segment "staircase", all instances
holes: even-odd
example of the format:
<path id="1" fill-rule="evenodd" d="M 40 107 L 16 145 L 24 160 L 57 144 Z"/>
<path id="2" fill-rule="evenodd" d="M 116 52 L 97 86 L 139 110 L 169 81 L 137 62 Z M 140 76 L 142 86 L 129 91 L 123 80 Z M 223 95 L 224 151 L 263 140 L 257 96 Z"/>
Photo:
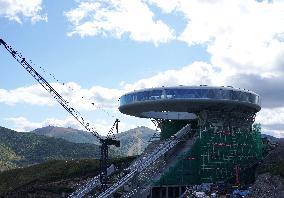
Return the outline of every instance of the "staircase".
<path id="1" fill-rule="evenodd" d="M 95 188 L 100 185 L 100 183 L 99 176 L 96 176 L 94 177 L 89 181 L 85 184 L 79 188 L 74 192 L 67 197 L 71 198 L 80 198 L 84 196 L 88 193 L 92 191 Z"/>
<path id="2" fill-rule="evenodd" d="M 129 182 L 136 180 L 139 185 L 139 177 L 143 179 L 149 179 L 149 170 L 156 168 L 155 164 L 159 164 L 157 169 L 162 168 L 164 169 L 166 164 L 164 163 L 162 158 L 180 143 L 187 134 L 191 131 L 191 125 L 187 125 L 175 134 L 177 135 L 172 137 L 168 140 L 162 142 L 155 147 L 152 152 L 147 152 L 133 163 L 128 169 L 129 173 L 128 173 L 117 182 L 110 187 L 104 192 L 97 196 L 99 198 L 105 198 L 109 197 L 113 194 L 119 189 Z M 124 194 L 123 197 L 130 197 L 139 192 L 143 189 L 143 192 L 147 191 L 147 187 L 142 187 L 138 185 L 137 188 L 133 188 L 130 192 Z M 158 171 L 160 170 L 155 170 Z"/>
<path id="3" fill-rule="evenodd" d="M 179 159 L 182 154 L 186 152 L 190 148 L 191 148 L 195 141 L 198 137 L 199 136 L 195 134 L 192 138 L 184 139 L 180 139 L 179 145 L 174 147 L 166 153 L 163 157 L 159 159 L 160 163 L 160 167 L 158 164 L 157 166 L 157 161 L 149 168 L 148 169 L 148 175 L 146 169 L 143 173 L 143 177 L 144 177 L 137 187 L 133 189 L 129 192 L 123 194 L 122 198 L 135 197 L 139 198 L 146 197 L 150 194 L 151 188 L 151 183 L 152 183 L 159 180 L 163 174 L 169 170 L 170 168 L 175 166 Z M 150 171 L 151 167 L 155 171 Z"/>

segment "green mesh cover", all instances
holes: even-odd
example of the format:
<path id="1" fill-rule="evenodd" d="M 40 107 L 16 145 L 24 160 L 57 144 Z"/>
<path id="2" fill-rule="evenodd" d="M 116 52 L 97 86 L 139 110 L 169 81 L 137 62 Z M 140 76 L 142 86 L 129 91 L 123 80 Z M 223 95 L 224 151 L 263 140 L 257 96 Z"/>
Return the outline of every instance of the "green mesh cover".
<path id="1" fill-rule="evenodd" d="M 176 164 L 163 174 L 159 181 L 154 182 L 154 185 L 179 185 L 196 184 L 206 182 L 224 181 L 235 178 L 235 167 L 239 166 L 241 172 L 249 172 L 245 175 L 241 174 L 241 182 L 245 184 L 247 179 L 252 177 L 252 171 L 246 171 L 249 169 L 261 158 L 262 146 L 261 135 L 260 131 L 261 131 L 260 125 L 254 125 L 253 130 L 235 130 L 231 133 L 228 129 L 217 129 L 210 127 L 204 127 L 199 129 L 199 136 L 194 145 L 186 152 L 179 155 L 179 159 Z"/>
<path id="2" fill-rule="evenodd" d="M 185 126 L 191 122 L 187 120 L 163 120 L 161 121 L 160 122 L 160 127 L 161 131 L 160 135 L 162 140 L 170 138 L 173 135 Z"/>

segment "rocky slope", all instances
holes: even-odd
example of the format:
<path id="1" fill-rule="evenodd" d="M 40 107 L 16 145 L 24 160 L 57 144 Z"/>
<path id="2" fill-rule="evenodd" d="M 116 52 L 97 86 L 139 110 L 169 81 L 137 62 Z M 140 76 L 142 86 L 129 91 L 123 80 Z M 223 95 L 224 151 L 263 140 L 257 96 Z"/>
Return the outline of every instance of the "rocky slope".
<path id="1" fill-rule="evenodd" d="M 156 131 L 148 128 L 146 127 L 139 127 L 120 133 L 116 135 L 117 139 L 119 139 L 121 142 L 121 148 L 116 149 L 119 154 L 129 156 L 139 155 L 142 153 L 149 143 L 150 138 L 153 136 Z"/>
<path id="2" fill-rule="evenodd" d="M 272 174 L 268 172 L 269 173 L 265 173 L 258 176 L 253 186 L 252 185 L 251 194 L 247 197 L 250 198 L 284 198 L 284 178 L 279 175 L 272 175 Z"/>
<path id="3" fill-rule="evenodd" d="M 278 139 L 277 142 L 277 146 L 268 152 L 267 156 L 264 157 L 259 164 L 256 171 L 256 180 L 252 187 L 251 194 L 247 197 L 254 198 L 273 198 L 284 198 L 284 140 L 282 139 Z"/>

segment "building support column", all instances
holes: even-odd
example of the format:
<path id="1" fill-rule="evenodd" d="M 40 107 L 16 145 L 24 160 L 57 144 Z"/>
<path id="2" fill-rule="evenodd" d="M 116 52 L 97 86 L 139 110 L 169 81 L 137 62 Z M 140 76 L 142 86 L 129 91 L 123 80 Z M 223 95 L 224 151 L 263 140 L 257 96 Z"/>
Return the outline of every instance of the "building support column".
<path id="1" fill-rule="evenodd" d="M 166 198 L 168 198 L 168 185 L 166 188 Z"/>

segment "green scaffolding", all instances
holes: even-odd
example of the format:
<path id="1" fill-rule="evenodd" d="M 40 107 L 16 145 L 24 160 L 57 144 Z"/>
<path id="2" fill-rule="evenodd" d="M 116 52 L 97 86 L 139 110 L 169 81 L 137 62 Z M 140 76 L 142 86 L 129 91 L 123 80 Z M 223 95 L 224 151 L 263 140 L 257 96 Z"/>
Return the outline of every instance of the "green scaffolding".
<path id="1" fill-rule="evenodd" d="M 248 172 L 251 174 L 255 174 L 251 171 L 245 171 L 252 167 L 261 157 L 262 151 L 261 130 L 259 125 L 255 125 L 249 129 L 241 129 L 237 128 L 233 129 L 228 127 L 221 127 L 203 126 L 198 128 L 198 137 L 193 146 L 186 151 L 186 152 L 179 155 L 177 163 L 163 174 L 159 181 L 155 181 L 154 185 L 184 185 L 197 184 L 207 182 L 226 181 L 234 179 L 236 173 L 235 168 L 239 167 L 240 172 Z M 252 178 L 252 175 L 246 175 L 241 177 L 241 182 L 246 184 L 250 178 Z"/>

